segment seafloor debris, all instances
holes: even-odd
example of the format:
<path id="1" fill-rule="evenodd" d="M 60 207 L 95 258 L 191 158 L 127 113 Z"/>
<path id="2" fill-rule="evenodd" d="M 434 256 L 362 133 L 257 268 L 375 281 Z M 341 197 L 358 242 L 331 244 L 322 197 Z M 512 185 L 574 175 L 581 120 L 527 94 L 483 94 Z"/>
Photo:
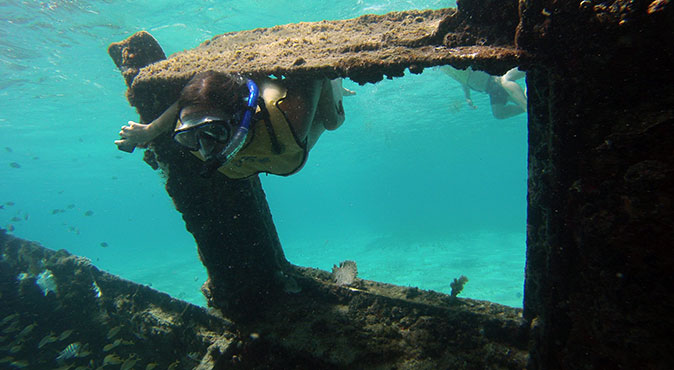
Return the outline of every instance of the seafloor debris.
<path id="1" fill-rule="evenodd" d="M 354 283 L 357 276 L 357 267 L 356 262 L 348 260 L 346 261 L 340 262 L 339 267 L 334 265 L 332 269 L 332 274 L 333 280 L 337 285 L 344 286 L 352 285 Z"/>

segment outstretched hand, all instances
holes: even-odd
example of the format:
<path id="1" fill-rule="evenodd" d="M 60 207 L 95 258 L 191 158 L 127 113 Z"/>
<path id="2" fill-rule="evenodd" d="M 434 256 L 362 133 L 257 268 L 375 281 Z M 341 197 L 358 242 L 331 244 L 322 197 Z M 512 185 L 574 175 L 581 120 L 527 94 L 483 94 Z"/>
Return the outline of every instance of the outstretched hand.
<path id="1" fill-rule="evenodd" d="M 148 129 L 149 125 L 143 124 L 138 123 L 133 121 L 129 121 L 127 125 L 123 126 L 122 127 L 119 133 L 121 139 L 115 141 L 115 144 L 119 146 L 143 146 L 153 138 Z"/>
<path id="2" fill-rule="evenodd" d="M 469 107 L 474 110 L 478 108 L 477 107 L 473 102 L 472 99 L 466 99 L 466 102 Z"/>

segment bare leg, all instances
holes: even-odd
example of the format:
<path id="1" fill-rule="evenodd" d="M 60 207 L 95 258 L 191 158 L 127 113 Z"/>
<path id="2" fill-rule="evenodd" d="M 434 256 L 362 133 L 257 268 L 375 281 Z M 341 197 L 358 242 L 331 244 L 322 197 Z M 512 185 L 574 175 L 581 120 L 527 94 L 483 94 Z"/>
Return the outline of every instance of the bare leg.
<path id="1" fill-rule="evenodd" d="M 309 149 L 314 145 L 322 133 L 326 130 L 334 130 L 341 126 L 345 119 L 345 114 L 342 101 L 345 91 L 342 85 L 342 79 L 328 80 L 323 81 L 321 93 L 318 101 L 315 115 L 309 132 L 308 143 Z M 352 95 L 348 89 L 345 94 Z"/>
<path id="2" fill-rule="evenodd" d="M 526 110 L 521 108 L 519 105 L 509 104 L 493 104 L 491 107 L 493 116 L 497 119 L 504 119 L 526 112 Z"/>
<path id="3" fill-rule="evenodd" d="M 525 112 L 527 108 L 527 99 L 525 94 L 523 90 L 519 84 L 515 81 L 524 77 L 525 73 L 516 68 L 513 68 L 500 78 L 501 85 L 509 95 L 509 100 L 516 104 Z"/>

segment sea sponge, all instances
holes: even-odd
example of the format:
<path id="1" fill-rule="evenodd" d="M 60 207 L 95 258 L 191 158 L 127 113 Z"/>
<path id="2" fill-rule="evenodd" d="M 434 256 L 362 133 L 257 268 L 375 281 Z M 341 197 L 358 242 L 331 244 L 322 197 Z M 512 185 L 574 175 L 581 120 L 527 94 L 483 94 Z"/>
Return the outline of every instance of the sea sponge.
<path id="1" fill-rule="evenodd" d="M 333 265 L 332 272 L 332 276 L 333 280 L 337 285 L 342 286 L 346 286 L 351 285 L 355 282 L 357 274 L 357 267 L 356 262 L 348 260 L 346 261 L 340 262 L 339 266 Z"/>
<path id="2" fill-rule="evenodd" d="M 456 277 L 450 285 L 451 289 L 451 293 L 450 293 L 452 297 L 457 297 L 461 292 L 464 286 L 468 281 L 467 277 L 463 275 L 462 275 L 457 279 Z"/>

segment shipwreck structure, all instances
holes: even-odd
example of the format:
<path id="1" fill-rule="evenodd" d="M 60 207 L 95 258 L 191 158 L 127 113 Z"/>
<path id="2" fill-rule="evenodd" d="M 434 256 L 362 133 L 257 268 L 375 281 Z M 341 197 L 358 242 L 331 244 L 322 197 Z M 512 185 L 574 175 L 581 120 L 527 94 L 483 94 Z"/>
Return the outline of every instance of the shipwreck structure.
<path id="1" fill-rule="evenodd" d="M 258 177 L 233 181 L 219 175 L 205 180 L 199 176 L 200 161 L 164 136 L 155 140 L 146 151 L 145 161 L 166 173 L 168 191 L 196 242 L 210 278 L 203 289 L 213 310 L 207 311 L 101 272 L 85 260 L 0 233 L 1 315 L 0 330 L 21 336 L 21 343 L 1 343 L 12 363 L 43 364 L 53 360 L 66 343 L 78 343 L 78 353 L 64 360 L 92 367 L 120 364 L 124 368 L 252 368 L 501 369 L 670 368 L 674 362 L 670 335 L 674 330 L 674 275 L 674 197 L 674 6 L 668 0 L 636 1 L 459 0 L 457 9 L 400 12 L 346 20 L 293 24 L 220 35 L 195 48 L 167 58 L 150 35 L 142 32 L 110 47 L 109 51 L 129 87 L 128 99 L 147 123 L 170 105 L 191 76 L 203 70 L 237 71 L 254 76 L 346 77 L 360 83 L 372 83 L 437 65 L 470 66 L 496 75 L 516 66 L 527 71 L 529 147 L 527 258 L 523 310 L 435 293 L 360 280 L 348 285 L 336 284 L 327 272 L 294 266 L 286 261 Z M 51 355 L 28 357 L 28 347 L 55 348 Z M 54 341 L 41 328 L 59 318 Z"/>

